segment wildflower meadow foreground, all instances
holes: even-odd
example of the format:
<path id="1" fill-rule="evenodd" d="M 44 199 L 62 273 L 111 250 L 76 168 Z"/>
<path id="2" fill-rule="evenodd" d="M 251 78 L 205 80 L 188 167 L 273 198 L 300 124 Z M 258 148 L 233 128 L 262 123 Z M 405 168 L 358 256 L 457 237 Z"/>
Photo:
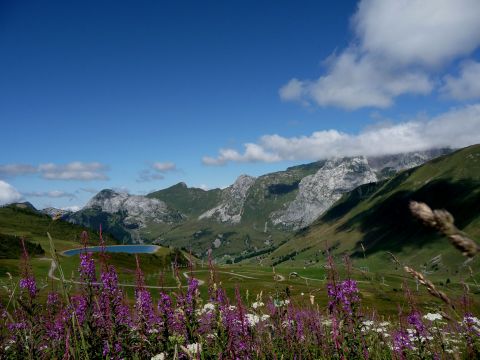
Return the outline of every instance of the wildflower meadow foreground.
<path id="1" fill-rule="evenodd" d="M 199 281 L 192 276 L 188 277 L 188 286 L 182 287 L 180 281 L 177 289 L 171 292 L 159 291 L 157 301 L 147 288 L 138 258 L 134 299 L 128 299 L 119 282 L 116 269 L 110 264 L 107 254 L 102 252 L 97 262 L 87 250 L 80 254 L 79 274 L 81 279 L 71 291 L 67 291 L 63 274 L 51 242 L 52 256 L 57 263 L 61 278 L 60 292 L 50 291 L 45 299 L 41 297 L 24 247 L 22 276 L 18 284 L 12 279 L 8 294 L 0 310 L 0 359 L 279 359 L 469 359 L 480 358 L 480 319 L 470 312 L 468 293 L 455 303 L 414 270 L 409 268 L 404 269 L 422 283 L 431 294 L 444 302 L 445 311 L 424 312 L 416 306 L 414 294 L 405 286 L 404 290 L 409 306 L 401 308 L 395 318 L 386 320 L 376 313 L 367 313 L 362 310 L 361 295 L 355 280 L 348 278 L 340 279 L 331 256 L 327 257 L 328 280 L 322 290 L 328 294 L 328 304 L 318 304 L 312 294 L 309 302 L 298 304 L 285 294 L 264 296 L 261 291 L 250 300 L 238 286 L 233 297 L 228 297 L 217 279 L 214 266 L 210 262 L 210 279 L 204 288 L 209 297 L 200 297 Z"/>

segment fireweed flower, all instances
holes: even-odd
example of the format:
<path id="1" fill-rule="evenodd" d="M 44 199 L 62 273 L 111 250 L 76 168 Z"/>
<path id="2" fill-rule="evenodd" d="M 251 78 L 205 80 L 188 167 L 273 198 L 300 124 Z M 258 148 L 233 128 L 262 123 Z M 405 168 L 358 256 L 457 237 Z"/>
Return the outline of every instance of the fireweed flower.
<path id="1" fill-rule="evenodd" d="M 480 337 L 480 320 L 476 317 L 469 313 L 466 313 L 462 322 L 460 323 L 468 330 L 466 331 L 472 332 L 478 336 Z"/>
<path id="2" fill-rule="evenodd" d="M 111 330 L 113 325 L 117 326 L 120 325 L 127 326 L 131 325 L 130 310 L 128 306 L 124 302 L 124 296 L 118 284 L 118 276 L 113 266 L 109 266 L 106 270 L 101 273 L 101 280 L 102 288 L 99 294 L 99 300 L 96 306 L 94 316 L 97 320 L 98 324 L 97 325 L 103 328 L 107 331 Z"/>
<path id="3" fill-rule="evenodd" d="M 149 291 L 145 289 L 136 289 L 136 302 L 135 306 L 137 323 L 140 325 L 145 325 L 148 331 L 152 329 L 157 322 L 157 318 L 154 312 L 153 302 Z"/>
<path id="4" fill-rule="evenodd" d="M 410 325 L 413 325 L 417 333 L 417 335 L 421 336 L 425 335 L 425 327 L 421 319 L 421 316 L 419 312 L 415 311 L 408 316 L 407 320 Z"/>
<path id="5" fill-rule="evenodd" d="M 88 304 L 86 299 L 82 296 L 78 295 L 75 295 L 71 297 L 71 311 L 73 316 L 74 314 L 76 318 L 81 325 L 86 320 L 86 316 L 88 309 Z"/>
<path id="6" fill-rule="evenodd" d="M 58 293 L 54 292 L 50 292 L 47 297 L 47 305 L 50 306 L 55 306 L 60 304 L 60 297 Z"/>
<path id="7" fill-rule="evenodd" d="M 38 291 L 35 279 L 33 276 L 29 276 L 20 280 L 20 287 L 28 292 L 31 298 L 35 297 Z"/>
<path id="8" fill-rule="evenodd" d="M 333 312 L 335 308 L 339 307 L 350 316 L 353 315 L 353 305 L 360 300 L 358 295 L 359 293 L 356 281 L 349 279 L 337 284 L 333 284 L 331 283 L 327 285 L 327 292 L 329 299 L 329 308 L 330 312 Z"/>
<path id="9" fill-rule="evenodd" d="M 172 334 L 176 334 L 181 335 L 185 334 L 185 323 L 183 317 L 174 311 L 174 307 L 171 300 L 170 296 L 164 293 L 160 293 L 160 297 L 158 301 L 158 307 L 157 305 L 158 314 L 161 320 L 164 334 L 165 338 L 167 338 Z"/>
<path id="10" fill-rule="evenodd" d="M 96 281 L 96 274 L 95 263 L 92 256 L 92 253 L 86 252 L 84 252 L 80 254 L 80 263 L 79 272 L 83 280 L 88 283 L 91 283 Z"/>
<path id="11" fill-rule="evenodd" d="M 397 352 L 402 353 L 406 350 L 412 350 L 413 346 L 408 333 L 404 331 L 399 331 L 394 334 L 393 341 L 393 349 Z"/>

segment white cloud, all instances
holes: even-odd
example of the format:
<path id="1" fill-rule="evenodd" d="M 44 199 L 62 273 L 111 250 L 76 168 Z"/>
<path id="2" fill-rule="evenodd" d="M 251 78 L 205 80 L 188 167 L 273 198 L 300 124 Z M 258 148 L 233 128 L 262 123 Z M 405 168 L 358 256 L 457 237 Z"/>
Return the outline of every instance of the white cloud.
<path id="1" fill-rule="evenodd" d="M 62 207 L 61 210 L 63 210 L 75 212 L 79 211 L 82 207 L 78 205 L 74 205 L 70 206 Z"/>
<path id="2" fill-rule="evenodd" d="M 139 182 L 145 182 L 157 180 L 162 180 L 166 177 L 165 176 L 159 173 L 152 172 L 151 170 L 147 169 L 140 171 L 140 172 L 136 181 Z"/>
<path id="3" fill-rule="evenodd" d="M 109 168 L 105 165 L 97 162 L 85 163 L 77 161 L 65 164 L 61 164 L 47 163 L 36 166 L 29 164 L 10 164 L 0 165 L 0 176 L 8 177 L 32 174 L 39 174 L 42 178 L 50 180 L 107 180 L 108 178 L 105 173 Z"/>
<path id="4" fill-rule="evenodd" d="M 334 130 L 317 131 L 310 135 L 289 138 L 274 134 L 262 136 L 257 144 L 249 143 L 244 145 L 245 149 L 243 153 L 233 149 L 220 149 L 218 157 L 204 157 L 202 162 L 206 165 L 223 165 L 229 162 L 272 162 L 288 160 L 293 161 L 311 161 L 340 156 L 350 156 L 363 155 L 372 156 L 383 155 L 445 147 L 457 148 L 480 143 L 480 104 L 476 104 L 452 110 L 433 118 L 422 120 L 414 120 L 395 124 L 387 123 L 382 126 L 369 127 L 357 134 L 351 134 Z M 256 148 L 254 152 L 249 149 Z"/>
<path id="5" fill-rule="evenodd" d="M 76 198 L 75 194 L 57 190 L 54 190 L 50 191 L 45 191 L 27 192 L 23 192 L 24 197 L 38 197 L 57 198 L 67 198 L 72 199 Z"/>
<path id="6" fill-rule="evenodd" d="M 4 181 L 0 180 L 0 205 L 2 205 L 18 201 L 22 199 L 22 197 L 20 193 L 11 185 Z"/>
<path id="7" fill-rule="evenodd" d="M 99 192 L 99 190 L 94 188 L 80 188 L 81 191 L 86 192 L 91 194 L 95 194 Z"/>
<path id="8" fill-rule="evenodd" d="M 352 21 L 352 26 L 356 37 L 349 46 L 338 54 L 334 54 L 325 61 L 326 67 L 325 74 L 314 80 L 302 80 L 294 78 L 278 90 L 282 100 L 299 102 L 303 104 L 314 103 L 321 106 L 335 106 L 351 110 L 366 107 L 386 108 L 392 105 L 396 97 L 407 94 L 428 94 L 432 91 L 434 83 L 432 77 L 436 76 L 439 69 L 450 61 L 468 55 L 480 45 L 480 0 L 361 0 Z"/>
<path id="9" fill-rule="evenodd" d="M 274 154 L 268 152 L 260 145 L 252 143 L 248 143 L 244 145 L 245 149 L 244 154 L 241 154 L 237 151 L 233 149 L 220 149 L 219 151 L 220 155 L 215 158 L 210 157 L 206 156 L 202 158 L 203 164 L 208 165 L 222 165 L 229 161 L 240 162 L 274 162 L 279 161 L 282 159 Z"/>
<path id="10" fill-rule="evenodd" d="M 121 187 L 113 187 L 112 190 L 119 193 L 126 193 L 126 194 L 130 193 L 130 191 L 127 187 L 123 186 L 119 186 Z"/>
<path id="11" fill-rule="evenodd" d="M 295 78 L 292 78 L 286 85 L 282 86 L 279 90 L 279 94 L 281 99 L 286 101 L 297 100 L 295 101 L 301 100 L 304 95 L 305 91 L 304 86 L 305 88 L 305 83 Z"/>
<path id="12" fill-rule="evenodd" d="M 149 169 L 145 169 L 140 172 L 136 182 L 145 182 L 157 180 L 162 180 L 165 178 L 164 174 L 168 172 L 177 171 L 176 163 L 171 162 L 154 162 Z"/>
<path id="13" fill-rule="evenodd" d="M 31 165 L 27 164 L 6 164 L 4 165 L 0 165 L 0 176 L 5 177 L 10 177 L 22 175 L 32 174 L 37 172 L 37 168 Z"/>
<path id="14" fill-rule="evenodd" d="M 205 191 L 208 191 L 209 190 L 209 186 L 205 184 L 201 184 L 196 187 L 199 188 Z"/>
<path id="15" fill-rule="evenodd" d="M 97 162 L 85 163 L 79 161 L 60 165 L 51 163 L 39 164 L 38 170 L 44 179 L 53 180 L 107 180 L 108 178 L 105 173 L 109 168 L 105 165 Z"/>
<path id="16" fill-rule="evenodd" d="M 357 36 L 364 51 L 384 57 L 390 61 L 405 64 L 419 63 L 428 66 L 437 66 L 459 56 L 468 55 L 480 44 L 480 1 L 474 0 L 362 0 L 359 4 L 357 13 L 353 16 L 352 23 Z"/>
<path id="17" fill-rule="evenodd" d="M 293 79 L 279 90 L 280 96 L 283 100 L 291 100 L 307 102 L 312 100 L 319 105 L 324 106 L 332 105 L 352 110 L 363 107 L 369 106 L 381 108 L 385 108 L 392 105 L 394 98 L 400 95 L 409 93 L 414 94 L 428 94 L 432 88 L 432 84 L 427 75 L 419 71 L 401 71 L 390 67 L 385 63 L 376 58 L 365 55 L 360 55 L 354 48 L 330 59 L 330 66 L 326 75 L 312 81 L 301 81 Z"/>
<path id="18" fill-rule="evenodd" d="M 460 72 L 458 77 L 454 77 L 450 75 L 445 76 L 444 79 L 445 84 L 440 91 L 446 96 L 458 100 L 464 100 L 480 98 L 480 62 L 466 61 L 460 67 Z"/>
<path id="19" fill-rule="evenodd" d="M 176 170 L 176 164 L 172 162 L 156 162 L 152 164 L 152 168 L 157 171 L 160 172 L 165 172 L 172 171 Z"/>

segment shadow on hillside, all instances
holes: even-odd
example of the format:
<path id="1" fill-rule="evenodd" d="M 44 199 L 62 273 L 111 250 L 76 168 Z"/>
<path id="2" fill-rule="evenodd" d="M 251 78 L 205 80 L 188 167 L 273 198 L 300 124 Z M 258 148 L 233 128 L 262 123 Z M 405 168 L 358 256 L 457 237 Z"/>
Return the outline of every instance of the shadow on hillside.
<path id="1" fill-rule="evenodd" d="M 454 216 L 456 225 L 461 229 L 465 227 L 480 214 L 480 185 L 478 181 L 462 180 L 464 181 L 451 182 L 444 180 L 438 180 L 429 183 L 416 191 L 399 191 L 380 203 L 352 218 L 340 227 L 338 231 L 346 231 L 354 227 L 359 228 L 365 235 L 361 241 L 367 250 L 367 255 L 381 251 L 400 251 L 406 245 L 420 247 L 440 236 L 430 229 L 426 228 L 411 215 L 408 204 L 412 200 L 424 202 L 434 209 L 446 209 Z M 361 255 L 358 247 L 352 256 Z M 376 193 L 375 197 L 380 195 Z"/>
<path id="2" fill-rule="evenodd" d="M 356 188 L 350 192 L 344 195 L 340 201 L 338 202 L 321 217 L 321 221 L 326 222 L 333 222 L 339 219 L 348 213 L 352 209 L 356 206 L 361 202 L 371 197 L 372 194 L 374 193 L 384 185 L 386 181 L 380 181 L 380 182 L 364 184 Z"/>
<path id="3" fill-rule="evenodd" d="M 266 197 L 270 197 L 278 195 L 284 195 L 290 192 L 297 190 L 299 186 L 300 181 L 296 181 L 291 184 L 286 184 L 282 183 L 276 184 L 272 184 L 268 186 L 268 196 Z"/>

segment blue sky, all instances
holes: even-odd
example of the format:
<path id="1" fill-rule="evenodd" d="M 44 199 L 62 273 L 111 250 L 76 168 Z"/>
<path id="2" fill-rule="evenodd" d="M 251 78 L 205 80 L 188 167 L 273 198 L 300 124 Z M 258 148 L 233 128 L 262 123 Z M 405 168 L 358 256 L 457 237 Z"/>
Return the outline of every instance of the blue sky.
<path id="1" fill-rule="evenodd" d="M 480 142 L 480 3 L 475 0 L 430 0 L 422 1 L 364 0 L 335 2 L 309 1 L 77 1 L 2 1 L 0 7 L 0 203 L 25 199 L 39 208 L 81 206 L 99 189 L 114 188 L 141 194 L 185 181 L 189 186 L 225 187 L 241 174 L 258 175 L 330 156 L 376 155 L 444 146 L 458 147 Z"/>

